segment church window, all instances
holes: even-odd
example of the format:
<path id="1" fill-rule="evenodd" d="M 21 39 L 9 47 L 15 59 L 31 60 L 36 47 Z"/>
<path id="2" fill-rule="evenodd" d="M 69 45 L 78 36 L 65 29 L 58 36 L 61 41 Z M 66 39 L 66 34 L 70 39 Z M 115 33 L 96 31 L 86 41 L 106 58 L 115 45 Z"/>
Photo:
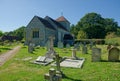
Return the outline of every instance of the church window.
<path id="1" fill-rule="evenodd" d="M 33 31 L 33 38 L 39 38 L 39 31 Z"/>

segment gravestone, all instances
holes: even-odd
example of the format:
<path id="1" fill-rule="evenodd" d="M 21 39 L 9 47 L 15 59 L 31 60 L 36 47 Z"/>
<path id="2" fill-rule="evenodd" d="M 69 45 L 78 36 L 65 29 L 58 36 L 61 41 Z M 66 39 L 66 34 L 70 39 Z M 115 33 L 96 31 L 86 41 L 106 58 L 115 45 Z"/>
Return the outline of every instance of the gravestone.
<path id="1" fill-rule="evenodd" d="M 59 41 L 58 42 L 58 48 L 63 48 L 63 42 Z"/>
<path id="2" fill-rule="evenodd" d="M 88 46 L 84 45 L 82 47 L 82 54 L 87 54 L 87 47 Z"/>
<path id="3" fill-rule="evenodd" d="M 50 72 L 44 75 L 44 79 L 50 81 L 62 81 L 62 76 L 58 74 L 57 73 L 55 69 L 52 68 L 48 71 Z"/>
<path id="4" fill-rule="evenodd" d="M 53 61 L 53 57 L 55 56 L 55 51 L 52 49 L 48 51 L 45 55 L 46 56 L 40 56 L 34 61 L 32 62 L 36 64 L 47 65 Z"/>
<path id="5" fill-rule="evenodd" d="M 113 47 L 109 50 L 108 55 L 108 61 L 118 61 L 119 59 L 120 51 L 117 47 Z"/>
<path id="6" fill-rule="evenodd" d="M 92 48 L 92 62 L 99 62 L 101 59 L 101 49 L 99 48 Z"/>
<path id="7" fill-rule="evenodd" d="M 90 48 L 91 50 L 93 46 L 93 42 L 91 40 L 90 44 Z"/>
<path id="8" fill-rule="evenodd" d="M 70 48 L 70 44 L 67 43 L 66 46 L 66 48 Z"/>
<path id="9" fill-rule="evenodd" d="M 74 48 L 78 50 L 76 51 L 80 51 L 80 47 L 79 43 L 75 44 L 74 43 Z"/>
<path id="10" fill-rule="evenodd" d="M 34 49 L 34 46 L 36 46 L 32 43 L 31 42 L 28 46 L 28 51 L 29 53 L 33 53 Z"/>

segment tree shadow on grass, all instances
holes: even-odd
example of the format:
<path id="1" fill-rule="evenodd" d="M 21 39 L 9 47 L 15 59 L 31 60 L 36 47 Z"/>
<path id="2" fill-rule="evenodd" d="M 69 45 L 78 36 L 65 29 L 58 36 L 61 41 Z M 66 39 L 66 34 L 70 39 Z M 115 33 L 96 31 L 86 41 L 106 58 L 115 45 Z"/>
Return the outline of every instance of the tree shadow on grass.
<path id="1" fill-rule="evenodd" d="M 63 78 L 64 79 L 68 79 L 72 81 L 81 81 L 83 80 L 75 79 L 74 79 L 65 75 L 66 74 L 62 74 Z"/>
<path id="2" fill-rule="evenodd" d="M 13 50 L 10 48 L 0 48 L 2 50 Z"/>

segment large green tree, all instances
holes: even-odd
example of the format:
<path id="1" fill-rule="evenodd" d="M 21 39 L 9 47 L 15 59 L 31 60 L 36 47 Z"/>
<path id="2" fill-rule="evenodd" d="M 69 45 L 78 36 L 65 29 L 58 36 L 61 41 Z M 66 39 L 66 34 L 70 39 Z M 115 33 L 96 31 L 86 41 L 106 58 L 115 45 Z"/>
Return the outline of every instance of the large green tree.
<path id="1" fill-rule="evenodd" d="M 112 32 L 116 32 L 117 30 L 118 25 L 117 22 L 114 21 L 114 19 L 108 18 L 104 18 L 99 14 L 93 12 L 91 13 L 86 14 L 82 19 L 81 17 L 81 20 L 74 26 L 75 27 L 71 29 L 73 30 L 71 30 L 73 34 L 77 37 L 78 32 L 81 30 L 85 32 L 86 32 L 88 38 L 106 38 L 104 37 L 108 34 L 106 33 Z"/>

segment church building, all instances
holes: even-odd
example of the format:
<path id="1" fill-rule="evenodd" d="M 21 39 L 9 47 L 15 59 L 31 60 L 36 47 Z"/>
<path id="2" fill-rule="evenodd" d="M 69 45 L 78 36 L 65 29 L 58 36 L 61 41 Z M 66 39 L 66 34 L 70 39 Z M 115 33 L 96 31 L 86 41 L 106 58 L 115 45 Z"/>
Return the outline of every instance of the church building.
<path id="1" fill-rule="evenodd" d="M 25 41 L 26 39 L 25 43 L 28 44 L 31 42 L 35 44 L 36 45 L 45 46 L 45 45 L 51 36 L 55 38 L 54 40 L 54 44 L 57 45 L 58 42 L 63 42 L 63 39 L 66 34 L 70 34 L 70 22 L 63 16 L 60 17 L 56 19 L 52 19 L 51 17 L 47 16 L 45 18 L 37 17 L 39 16 L 34 16 L 33 18 L 29 23 L 26 28 L 26 34 L 25 39 L 26 37 Z"/>

